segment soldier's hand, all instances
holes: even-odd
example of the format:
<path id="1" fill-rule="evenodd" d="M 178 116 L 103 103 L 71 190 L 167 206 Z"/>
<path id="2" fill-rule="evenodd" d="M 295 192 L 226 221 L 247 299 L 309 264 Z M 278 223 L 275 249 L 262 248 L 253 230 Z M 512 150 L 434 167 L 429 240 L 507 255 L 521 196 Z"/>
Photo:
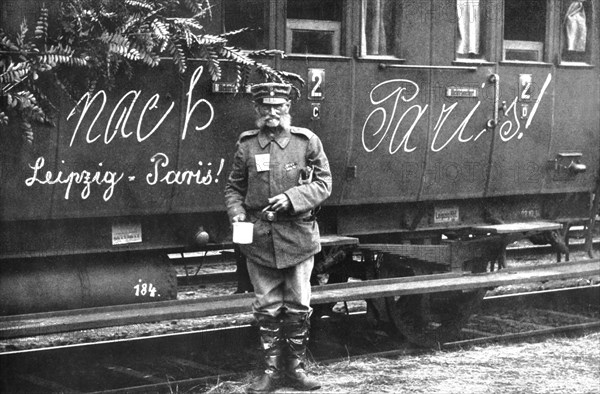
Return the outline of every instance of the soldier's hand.
<path id="1" fill-rule="evenodd" d="M 245 216 L 244 212 L 233 217 L 232 220 L 233 223 L 238 222 L 242 222 L 246 220 L 246 214 Z"/>
<path id="2" fill-rule="evenodd" d="M 277 212 L 281 212 L 289 210 L 291 206 L 291 203 L 287 195 L 282 193 L 271 198 L 270 197 L 268 201 L 271 208 L 270 209 Z"/>

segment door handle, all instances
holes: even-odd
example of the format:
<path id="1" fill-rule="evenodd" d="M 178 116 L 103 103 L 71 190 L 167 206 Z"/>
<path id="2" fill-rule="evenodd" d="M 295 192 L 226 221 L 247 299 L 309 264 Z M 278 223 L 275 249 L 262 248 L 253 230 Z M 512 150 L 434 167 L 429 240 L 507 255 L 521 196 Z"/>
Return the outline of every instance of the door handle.
<path id="1" fill-rule="evenodd" d="M 500 93 L 500 78 L 498 74 L 490 74 L 488 81 L 494 84 L 494 112 L 493 119 L 489 119 L 487 123 L 487 127 L 491 129 L 495 128 L 497 126 L 499 118 Z"/>

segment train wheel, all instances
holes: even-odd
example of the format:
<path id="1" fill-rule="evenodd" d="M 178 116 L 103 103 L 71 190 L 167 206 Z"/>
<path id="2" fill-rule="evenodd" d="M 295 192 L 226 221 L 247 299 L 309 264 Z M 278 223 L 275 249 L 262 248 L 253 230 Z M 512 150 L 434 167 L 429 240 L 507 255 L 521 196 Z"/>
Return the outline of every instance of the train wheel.
<path id="1" fill-rule="evenodd" d="M 470 316 L 479 306 L 486 292 L 485 288 L 473 291 L 457 291 L 390 297 L 385 298 L 386 305 L 388 314 L 398 332 L 410 342 L 425 347 L 439 347 L 440 344 L 458 339 L 461 330 L 466 324 Z M 443 272 L 432 267 L 426 267 L 416 264 L 405 265 L 399 258 L 385 254 L 380 256 L 379 267 L 379 278 L 385 278 L 403 276 L 426 275 Z"/>

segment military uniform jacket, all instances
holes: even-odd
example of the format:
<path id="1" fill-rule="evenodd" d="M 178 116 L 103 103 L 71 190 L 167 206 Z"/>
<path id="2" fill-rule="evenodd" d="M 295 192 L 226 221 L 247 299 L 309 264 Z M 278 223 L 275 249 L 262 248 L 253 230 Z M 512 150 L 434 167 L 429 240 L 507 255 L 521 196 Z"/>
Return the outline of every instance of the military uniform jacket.
<path id="1" fill-rule="evenodd" d="M 298 264 L 320 251 L 320 237 L 317 223 L 311 216 L 311 211 L 330 196 L 332 180 L 328 161 L 318 136 L 308 129 L 293 127 L 284 130 L 272 141 L 263 130 L 250 130 L 241 134 L 237 144 L 237 148 L 225 190 L 225 201 L 230 219 L 243 212 L 254 225 L 253 243 L 248 245 L 240 245 L 242 253 L 252 262 L 274 268 L 285 268 Z M 268 205 L 268 199 L 284 192 L 291 202 L 290 212 L 278 213 L 276 221 L 270 222 L 261 217 L 261 210 Z M 312 181 L 300 185 L 301 170 L 305 170 L 308 166 L 312 167 Z"/>

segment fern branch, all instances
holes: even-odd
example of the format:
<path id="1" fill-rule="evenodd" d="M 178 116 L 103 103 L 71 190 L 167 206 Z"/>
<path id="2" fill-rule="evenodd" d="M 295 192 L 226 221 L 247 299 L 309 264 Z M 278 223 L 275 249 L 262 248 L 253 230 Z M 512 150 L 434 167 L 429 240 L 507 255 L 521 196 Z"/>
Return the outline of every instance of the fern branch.
<path id="1" fill-rule="evenodd" d="M 4 33 L 5 32 L 0 31 L 0 35 L 1 39 L 0 40 L 0 44 L 4 47 L 8 48 L 11 52 L 18 54 L 19 52 L 20 54 L 19 47 L 12 42 Z"/>
<path id="2" fill-rule="evenodd" d="M 26 19 L 24 18 L 20 26 L 20 30 L 16 37 L 16 43 L 19 48 L 23 47 L 25 41 L 25 37 L 28 30 L 27 25 Z"/>
<path id="3" fill-rule="evenodd" d="M 47 38 L 48 24 L 48 8 L 42 7 L 40 11 L 41 13 L 37 21 L 35 31 L 35 38 L 45 43 Z"/>
<path id="4" fill-rule="evenodd" d="M 84 92 L 99 89 L 109 90 L 115 86 L 118 75 L 133 77 L 134 64 L 141 64 L 152 67 L 158 65 L 162 56 L 168 54 L 182 79 L 188 67 L 188 58 L 194 55 L 205 60 L 211 79 L 216 80 L 222 78 L 222 61 L 234 64 L 235 82 L 238 88 L 248 83 L 252 73 L 256 72 L 266 80 L 304 84 L 302 78 L 296 74 L 279 71 L 257 61 L 254 57 L 284 56 L 283 51 L 269 50 L 244 51 L 227 45 L 229 37 L 244 32 L 247 28 L 221 34 L 206 34 L 201 18 L 211 16 L 212 6 L 209 0 L 61 0 L 60 36 L 49 37 L 48 10 L 43 6 L 35 25 L 35 32 L 30 35 L 25 19 L 16 35 L 9 38 L 0 28 L 0 99 L 11 93 L 11 103 L 29 118 L 43 119 L 47 98 L 43 91 L 36 84 L 37 77 L 46 72 L 51 72 L 52 80 L 71 97 L 79 97 Z M 6 111 L 5 100 L 0 100 L 0 122 L 14 110 Z M 190 11 L 193 17 L 189 18 L 175 17 L 182 7 Z M 22 92 L 29 92 L 13 96 L 17 87 Z M 82 67 L 86 67 L 81 73 L 75 72 Z"/>
<path id="5" fill-rule="evenodd" d="M 180 0 L 179 3 L 189 10 L 194 14 L 194 18 L 203 18 L 207 16 L 212 19 L 212 10 L 211 12 L 212 7 L 210 4 L 209 0 L 193 1 L 195 0 Z"/>
<path id="6" fill-rule="evenodd" d="M 175 64 L 177 65 L 179 73 L 184 73 L 187 68 L 186 57 L 182 47 L 180 43 L 171 41 L 167 45 L 167 50 L 171 55 Z"/>
<path id="7" fill-rule="evenodd" d="M 240 29 L 219 34 L 219 37 L 223 37 L 226 38 L 235 35 L 239 34 L 245 31 L 249 31 L 250 29 L 246 27 Z"/>
<path id="8" fill-rule="evenodd" d="M 148 3 L 144 0 L 125 0 L 125 4 L 135 7 L 153 11 L 154 9 L 153 5 Z"/>

